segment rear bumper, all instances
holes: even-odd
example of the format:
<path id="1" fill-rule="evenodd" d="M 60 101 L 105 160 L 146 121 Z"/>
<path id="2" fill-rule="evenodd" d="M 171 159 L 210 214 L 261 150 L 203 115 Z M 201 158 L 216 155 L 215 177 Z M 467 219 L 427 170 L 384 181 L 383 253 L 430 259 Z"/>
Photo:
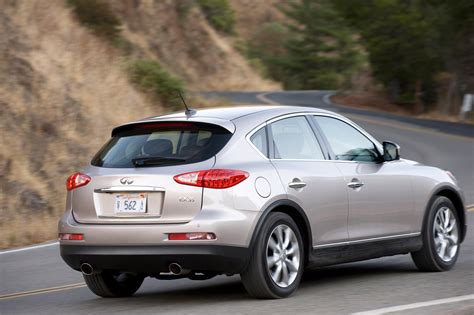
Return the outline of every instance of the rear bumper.
<path id="1" fill-rule="evenodd" d="M 244 247 L 209 245 L 171 245 L 149 246 L 96 246 L 74 245 L 60 245 L 61 258 L 73 269 L 78 270 L 81 264 L 86 262 L 92 265 L 94 268 L 116 270 L 126 272 L 134 272 L 151 274 L 162 272 L 168 272 L 170 263 L 179 263 L 185 269 L 199 272 L 203 272 L 207 271 L 212 272 L 234 274 L 242 272 L 246 268 L 249 257 L 249 249 Z"/>
<path id="2" fill-rule="evenodd" d="M 79 244 L 75 241 L 60 241 L 61 245 L 107 246 L 139 246 L 200 245 L 227 246 L 236 247 L 249 247 L 250 241 L 256 224 L 262 212 L 256 211 L 244 211 L 231 209 L 221 210 L 215 210 L 203 209 L 192 221 L 185 223 L 137 224 L 84 224 L 76 221 L 71 210 L 66 211 L 60 220 L 58 226 L 59 233 L 79 233 L 84 235 L 84 240 Z M 217 240 L 187 241 L 172 241 L 168 239 L 168 233 L 188 233 L 191 232 L 212 232 L 217 236 Z"/>

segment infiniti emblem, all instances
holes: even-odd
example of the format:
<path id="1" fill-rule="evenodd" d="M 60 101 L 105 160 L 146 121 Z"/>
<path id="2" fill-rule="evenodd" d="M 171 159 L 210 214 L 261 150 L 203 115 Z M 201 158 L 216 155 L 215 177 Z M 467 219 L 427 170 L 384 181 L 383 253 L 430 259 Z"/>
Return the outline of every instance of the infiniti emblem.
<path id="1" fill-rule="evenodd" d="M 120 183 L 124 185 L 126 184 L 129 185 L 133 183 L 134 181 L 135 180 L 128 178 L 130 177 L 124 177 L 120 179 Z"/>

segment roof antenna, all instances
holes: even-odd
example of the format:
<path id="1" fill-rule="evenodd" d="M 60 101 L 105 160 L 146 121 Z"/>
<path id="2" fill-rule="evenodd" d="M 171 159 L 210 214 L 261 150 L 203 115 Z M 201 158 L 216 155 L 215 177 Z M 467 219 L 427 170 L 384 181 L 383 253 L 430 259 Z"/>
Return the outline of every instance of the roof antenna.
<path id="1" fill-rule="evenodd" d="M 178 90 L 178 93 L 185 107 L 185 115 L 188 116 L 194 115 L 196 112 L 197 111 L 193 109 L 188 107 L 185 101 L 183 96 L 182 95 L 181 91 Z"/>

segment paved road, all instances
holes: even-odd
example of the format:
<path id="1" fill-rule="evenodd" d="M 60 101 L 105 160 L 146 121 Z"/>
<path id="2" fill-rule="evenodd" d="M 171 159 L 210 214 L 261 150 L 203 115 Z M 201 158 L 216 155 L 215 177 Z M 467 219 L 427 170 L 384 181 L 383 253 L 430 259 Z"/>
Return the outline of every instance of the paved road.
<path id="1" fill-rule="evenodd" d="M 166 281 L 146 279 L 143 286 L 134 297 L 122 299 L 102 299 L 95 296 L 85 288 L 80 274 L 71 270 L 60 260 L 57 243 L 13 252 L 0 252 L 0 314 L 83 314 L 192 313 L 196 314 L 247 313 L 294 313 L 345 314 L 375 310 L 380 310 L 369 314 L 379 314 L 389 311 L 400 314 L 474 314 L 474 239 L 471 234 L 474 223 L 474 212 L 469 212 L 468 219 L 471 231 L 462 246 L 460 259 L 453 271 L 442 273 L 422 273 L 417 271 L 408 255 L 404 255 L 348 264 L 307 272 L 297 293 L 289 299 L 279 300 L 253 300 L 248 298 L 237 276 L 231 277 L 222 276 L 206 281 L 197 282 L 188 280 Z M 329 108 L 349 116 L 379 139 L 391 139 L 402 145 L 402 156 L 452 170 L 465 190 L 467 199 L 470 203 L 474 203 L 474 145 L 471 126 L 459 126 L 427 121 L 409 120 L 393 116 L 354 110 L 327 104 L 327 92 L 311 91 L 298 93 L 281 92 L 263 95 L 257 92 L 245 93 L 206 94 L 213 97 L 226 97 L 235 102 L 252 103 L 273 102 Z"/>

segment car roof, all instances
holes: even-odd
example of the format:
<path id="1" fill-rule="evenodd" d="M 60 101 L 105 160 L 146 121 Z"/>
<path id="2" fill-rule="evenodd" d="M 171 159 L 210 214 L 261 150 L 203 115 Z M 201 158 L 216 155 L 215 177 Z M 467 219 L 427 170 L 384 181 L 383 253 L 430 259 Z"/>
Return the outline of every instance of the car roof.
<path id="1" fill-rule="evenodd" d="M 218 125 L 234 133 L 238 122 L 243 123 L 250 128 L 253 126 L 278 116 L 295 113 L 305 112 L 324 113 L 340 116 L 335 113 L 323 109 L 312 107 L 293 106 L 283 105 L 247 105 L 245 106 L 219 107 L 193 110 L 193 113 L 188 115 L 183 111 L 164 115 L 148 117 L 140 120 L 127 123 L 113 129 L 112 134 L 119 128 L 129 125 L 140 123 L 166 121 L 177 121 L 200 122 L 208 123 Z"/>
<path id="2" fill-rule="evenodd" d="M 141 120 L 143 121 L 158 120 L 183 119 L 189 118 L 191 117 L 196 119 L 203 118 L 212 118 L 232 121 L 242 117 L 257 114 L 261 114 L 265 111 L 266 116 L 276 115 L 288 113 L 295 113 L 304 111 L 330 113 L 330 112 L 322 109 L 310 107 L 279 105 L 274 106 L 266 105 L 247 105 L 245 106 L 219 107 L 214 108 L 198 109 L 191 115 L 186 115 L 184 111 L 170 114 L 150 117 Z"/>

